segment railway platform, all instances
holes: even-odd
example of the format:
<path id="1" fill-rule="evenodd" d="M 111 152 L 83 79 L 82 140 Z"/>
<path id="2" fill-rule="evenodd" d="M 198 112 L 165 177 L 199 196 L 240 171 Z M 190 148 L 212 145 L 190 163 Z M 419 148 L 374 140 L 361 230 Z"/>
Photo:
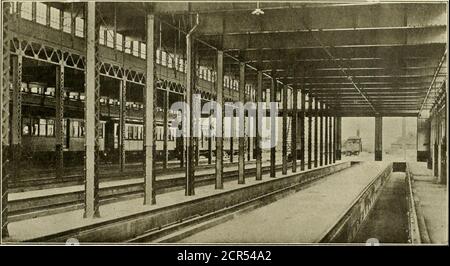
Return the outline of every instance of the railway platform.
<path id="1" fill-rule="evenodd" d="M 408 164 L 410 173 L 413 181 L 412 186 L 415 207 L 416 209 L 421 242 L 427 244 L 448 244 L 448 222 L 446 218 L 448 213 L 447 200 L 448 193 L 446 185 L 439 183 L 437 179 L 432 174 L 432 170 L 427 168 L 426 162 L 410 162 Z"/>
<path id="2" fill-rule="evenodd" d="M 239 216 L 234 219 L 187 237 L 179 241 L 185 243 L 315 243 L 320 242 L 327 232 L 336 225 L 338 221 L 354 203 L 359 198 L 360 194 L 389 164 L 384 162 L 367 162 L 330 175 L 296 193 L 253 211 Z"/>
<path id="3" fill-rule="evenodd" d="M 263 181 L 257 181 L 253 178 L 247 178 L 245 184 L 239 184 L 235 181 L 225 181 L 223 190 L 215 190 L 213 185 L 197 186 L 195 195 L 186 197 L 183 191 L 176 190 L 157 195 L 157 205 L 143 205 L 142 197 L 101 205 L 100 218 L 88 219 L 83 218 L 83 210 L 79 209 L 11 222 L 9 223 L 10 237 L 4 242 L 21 242 L 25 241 L 40 242 L 63 242 L 71 236 L 78 238 L 82 241 L 87 239 L 91 242 L 113 242 L 119 239 L 123 241 L 131 239 L 145 232 L 145 227 L 155 227 L 160 229 L 165 226 L 232 206 L 266 194 L 302 182 L 308 182 L 352 166 L 350 162 L 344 162 L 294 173 L 289 170 L 287 175 L 283 176 L 278 168 L 277 178 L 270 178 L 268 173 L 263 173 Z M 11 194 L 11 200 L 24 198 L 42 195 L 43 191 L 37 192 L 25 192 L 18 194 Z M 72 192 L 81 189 L 81 187 L 65 188 L 65 192 Z M 48 190 L 46 194 L 55 193 L 62 193 L 61 187 L 56 190 Z M 103 183 L 102 187 L 119 184 L 117 183 Z M 127 180 L 122 182 L 140 182 Z M 247 168 L 252 169 L 251 164 Z"/>

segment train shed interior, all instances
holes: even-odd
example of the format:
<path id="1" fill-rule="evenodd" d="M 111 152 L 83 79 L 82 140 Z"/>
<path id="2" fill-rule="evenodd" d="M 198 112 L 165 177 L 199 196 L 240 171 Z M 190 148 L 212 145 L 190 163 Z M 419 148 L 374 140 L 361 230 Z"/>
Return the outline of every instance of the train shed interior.
<path id="1" fill-rule="evenodd" d="M 363 242 L 374 236 L 387 243 L 447 244 L 447 200 L 448 2 L 423 2 L 395 3 L 367 1 L 317 3 L 313 1 L 285 2 L 260 1 L 256 2 L 30 2 L 2 2 L 2 191 L 2 243 L 63 242 L 73 238 L 80 242 L 285 243 Z M 251 229 L 247 226 L 263 219 L 264 223 Z M 270 231 L 277 224 L 288 231 Z M 399 221 L 389 228 L 391 220 Z"/>

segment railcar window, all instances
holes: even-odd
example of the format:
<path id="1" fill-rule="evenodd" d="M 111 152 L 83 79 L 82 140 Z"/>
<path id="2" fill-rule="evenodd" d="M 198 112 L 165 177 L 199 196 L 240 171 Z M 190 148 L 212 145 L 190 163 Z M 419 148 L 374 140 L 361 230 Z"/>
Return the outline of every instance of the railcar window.
<path id="1" fill-rule="evenodd" d="M 43 3 L 37 2 L 36 5 L 36 22 L 40 24 L 45 25 L 47 24 L 47 5 Z"/>
<path id="2" fill-rule="evenodd" d="M 67 125 L 67 119 L 63 119 L 63 135 L 66 135 Z"/>
<path id="3" fill-rule="evenodd" d="M 72 121 L 71 126 L 71 137 L 78 137 L 79 135 L 79 121 Z"/>
<path id="4" fill-rule="evenodd" d="M 129 37 L 125 37 L 125 53 L 131 54 L 131 45 L 132 41 Z"/>
<path id="5" fill-rule="evenodd" d="M 21 9 L 21 17 L 28 20 L 32 20 L 32 3 L 30 2 L 22 2 Z"/>
<path id="6" fill-rule="evenodd" d="M 84 123 L 85 122 L 81 121 L 79 123 L 79 135 L 80 137 L 84 137 L 85 133 L 85 130 Z"/>
<path id="7" fill-rule="evenodd" d="M 32 85 L 30 89 L 30 92 L 36 94 L 42 94 L 43 92 L 43 88 L 35 85 Z"/>
<path id="8" fill-rule="evenodd" d="M 35 118 L 33 120 L 33 129 L 32 133 L 34 136 L 38 136 L 39 134 L 39 119 Z"/>
<path id="9" fill-rule="evenodd" d="M 100 26 L 99 33 L 99 42 L 101 45 L 105 45 L 105 36 L 106 28 L 104 26 Z"/>
<path id="10" fill-rule="evenodd" d="M 46 119 L 39 119 L 39 136 L 46 136 Z"/>
<path id="11" fill-rule="evenodd" d="M 115 47 L 114 46 L 114 30 L 108 29 L 106 31 L 106 45 L 111 48 Z"/>
<path id="12" fill-rule="evenodd" d="M 22 119 L 22 135 L 30 135 L 31 133 L 31 119 L 26 117 Z"/>
<path id="13" fill-rule="evenodd" d="M 63 31 L 67 33 L 71 33 L 72 29 L 71 28 L 71 20 L 72 20 L 71 16 L 72 16 L 70 12 L 65 11 L 63 14 Z"/>
<path id="14" fill-rule="evenodd" d="M 133 56 L 134 56 L 138 57 L 139 55 L 139 41 L 133 41 L 132 44 L 132 52 Z"/>
<path id="15" fill-rule="evenodd" d="M 127 126 L 128 130 L 127 134 L 128 138 L 129 139 L 133 139 L 133 127 L 131 126 Z"/>
<path id="16" fill-rule="evenodd" d="M 138 127 L 139 133 L 139 139 L 141 139 L 142 141 L 143 137 L 143 127 L 141 126 Z"/>
<path id="17" fill-rule="evenodd" d="M 46 136 L 50 136 L 50 137 L 54 136 L 54 120 L 52 119 L 48 119 L 47 122 L 47 132 Z"/>
<path id="18" fill-rule="evenodd" d="M 75 20 L 75 35 L 79 37 L 84 37 L 84 20 L 82 18 L 78 17 Z"/>
<path id="19" fill-rule="evenodd" d="M 123 49 L 123 35 L 119 33 L 117 33 L 116 36 L 116 49 L 120 51 L 124 50 Z"/>
<path id="20" fill-rule="evenodd" d="M 144 43 L 140 43 L 140 57 L 143 59 L 147 58 L 146 57 L 146 44 Z"/>
<path id="21" fill-rule="evenodd" d="M 28 92 L 28 84 L 24 82 L 22 82 L 21 88 L 21 92 Z"/>
<path id="22" fill-rule="evenodd" d="M 55 94 L 55 88 L 53 87 L 48 87 L 45 89 L 45 93 L 44 94 L 49 96 L 53 96 L 54 98 Z"/>
<path id="23" fill-rule="evenodd" d="M 50 25 L 51 27 L 56 29 L 60 29 L 60 15 L 61 17 L 60 11 L 59 9 L 52 7 L 50 9 Z"/>

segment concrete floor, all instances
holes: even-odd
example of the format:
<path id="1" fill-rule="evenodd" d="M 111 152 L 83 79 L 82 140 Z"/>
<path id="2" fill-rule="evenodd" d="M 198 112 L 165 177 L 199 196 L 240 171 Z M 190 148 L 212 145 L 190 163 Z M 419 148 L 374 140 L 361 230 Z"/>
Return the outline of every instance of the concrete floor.
<path id="1" fill-rule="evenodd" d="M 448 189 L 446 185 L 437 183 L 437 179 L 432 176 L 431 170 L 427 169 L 425 162 L 410 163 L 410 168 L 414 179 L 413 186 L 414 198 L 417 210 L 417 215 L 422 216 L 425 222 L 426 232 L 432 244 L 448 244 Z"/>
<path id="2" fill-rule="evenodd" d="M 288 196 L 270 204 L 239 216 L 232 220 L 220 224 L 181 240 L 182 243 L 313 243 L 319 241 L 325 232 L 332 226 L 351 204 L 362 190 L 384 169 L 387 164 L 382 162 L 371 162 L 352 167 L 326 177 L 316 182 L 312 185 L 294 194 Z"/>

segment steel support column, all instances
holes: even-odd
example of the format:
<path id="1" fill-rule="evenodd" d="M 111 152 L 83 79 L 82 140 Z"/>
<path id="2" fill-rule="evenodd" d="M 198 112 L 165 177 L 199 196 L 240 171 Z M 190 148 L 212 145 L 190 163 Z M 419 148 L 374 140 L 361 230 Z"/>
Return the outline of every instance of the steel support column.
<path id="1" fill-rule="evenodd" d="M 187 116 L 185 120 L 185 126 L 186 132 L 185 136 L 186 150 L 186 166 L 185 175 L 186 179 L 185 194 L 186 196 L 190 196 L 195 195 L 194 185 L 195 165 L 195 139 L 193 135 L 195 126 L 194 119 L 193 109 L 194 85 L 196 72 L 195 69 L 195 59 L 193 55 L 193 50 L 194 40 L 192 35 L 188 34 L 186 37 L 186 51 L 187 55 L 186 76 L 186 104 L 190 109 Z"/>
<path id="2" fill-rule="evenodd" d="M 300 141 L 300 158 L 301 162 L 300 163 L 300 167 L 301 171 L 305 171 L 305 114 L 306 110 L 305 105 L 306 104 L 305 97 L 305 91 L 303 88 L 301 91 L 301 109 L 299 121 Z"/>
<path id="3" fill-rule="evenodd" d="M 211 127 L 212 121 L 211 113 L 210 112 L 208 119 L 208 137 L 207 141 L 208 149 L 208 164 L 211 165 L 212 163 L 212 129 Z"/>
<path id="4" fill-rule="evenodd" d="M 121 84 L 119 96 L 120 105 L 119 118 L 119 161 L 120 171 L 122 172 L 124 171 L 126 156 L 125 145 L 125 141 L 126 137 L 125 134 L 126 112 L 126 100 L 127 82 L 125 74 L 121 80 Z"/>
<path id="5" fill-rule="evenodd" d="M 163 104 L 163 150 L 163 169 L 167 169 L 168 159 L 169 156 L 168 151 L 168 120 L 169 100 L 169 90 L 165 90 L 163 93 L 164 97 Z"/>
<path id="6" fill-rule="evenodd" d="M 322 166 L 323 166 L 324 162 L 324 141 L 323 136 L 324 132 L 323 113 L 323 106 L 321 102 L 319 105 L 320 110 L 318 110 L 319 122 L 319 128 L 320 126 L 319 133 L 319 165 Z"/>
<path id="7" fill-rule="evenodd" d="M 318 107 L 318 101 L 316 97 L 314 100 L 314 168 L 317 168 L 318 166 L 318 112 L 319 114 Z"/>
<path id="8" fill-rule="evenodd" d="M 382 159 L 382 117 L 380 116 L 376 116 L 375 119 L 375 161 L 381 161 Z"/>
<path id="9" fill-rule="evenodd" d="M 223 70 L 224 64 L 223 59 L 223 51 L 218 51 L 217 58 L 217 106 L 215 110 L 216 118 L 216 176 L 215 189 L 223 189 L 223 131 L 224 99 L 224 75 Z"/>
<path id="10" fill-rule="evenodd" d="M 342 118 L 341 116 L 337 116 L 336 123 L 336 160 L 341 160 L 341 149 L 342 143 L 341 145 L 342 139 L 341 141 L 342 135 Z"/>
<path id="11" fill-rule="evenodd" d="M 55 147 L 56 157 L 55 155 L 56 161 L 56 178 L 62 178 L 63 174 L 63 156 L 64 134 L 63 128 L 64 106 L 64 96 L 65 92 L 64 87 L 64 62 L 60 62 L 60 65 L 56 69 L 56 83 L 55 98 L 56 102 L 55 125 Z"/>
<path id="12" fill-rule="evenodd" d="M 282 174 L 285 175 L 287 174 L 287 132 L 288 134 L 287 127 L 287 109 L 288 111 L 287 98 L 288 100 L 287 93 L 288 95 L 287 85 L 283 85 L 282 90 L 282 106 L 283 110 L 282 125 Z"/>
<path id="13" fill-rule="evenodd" d="M 308 161 L 307 166 L 308 164 L 308 169 L 311 169 L 312 167 L 312 114 L 312 108 L 313 106 L 312 101 L 312 97 L 310 93 L 308 93 L 308 136 Z"/>
<path id="14" fill-rule="evenodd" d="M 22 109 L 21 85 L 22 81 L 22 55 L 20 54 L 17 56 L 12 57 L 12 89 L 12 101 L 11 126 L 12 162 L 11 166 L 12 168 L 12 178 L 15 180 L 20 177 L 21 147 L 21 131 Z"/>
<path id="15" fill-rule="evenodd" d="M 277 128 L 276 121 L 277 117 L 271 117 L 270 125 L 271 127 L 271 133 L 270 142 L 271 146 L 270 153 L 270 177 L 274 178 L 276 175 L 275 167 L 276 161 L 276 142 Z M 274 78 L 272 78 L 270 94 L 270 101 L 272 105 L 276 102 L 277 80 Z"/>
<path id="16" fill-rule="evenodd" d="M 2 79 L 1 110 L 2 114 L 1 119 L 1 132 L 2 142 L 0 156 L 1 154 L 1 198 L 1 212 L 2 216 L 1 223 L 2 230 L 1 234 L 2 238 L 9 236 L 8 227 L 8 184 L 10 176 L 10 144 L 9 135 L 10 125 L 9 121 L 10 117 L 9 105 L 10 97 L 10 87 L 9 89 L 10 81 L 9 79 L 10 75 L 10 49 L 11 33 L 9 29 L 11 23 L 10 18 L 11 2 L 2 3 L 2 20 L 1 22 L 3 30 L 2 39 L 2 62 L 1 67 Z"/>
<path id="17" fill-rule="evenodd" d="M 144 204 L 155 204 L 156 202 L 155 184 L 154 165 L 155 130 L 154 123 L 155 91 L 156 93 L 155 84 L 155 41 L 154 37 L 155 19 L 154 14 L 147 14 L 146 19 L 146 83 L 144 91 L 144 102 L 145 100 L 144 109 L 144 151 L 145 155 L 144 164 Z"/>
<path id="18" fill-rule="evenodd" d="M 329 129 L 328 120 L 328 112 L 327 108 L 325 104 L 323 104 L 324 118 L 324 134 L 325 132 L 324 141 L 325 139 L 324 144 L 325 148 L 324 155 L 325 160 L 324 161 L 324 165 L 328 165 L 328 152 L 329 154 L 328 146 L 329 148 L 328 141 L 329 143 L 328 134 L 328 127 Z"/>
<path id="19" fill-rule="evenodd" d="M 256 100 L 257 107 L 256 116 L 256 170 L 256 180 L 262 180 L 262 157 L 261 140 L 262 122 L 262 118 L 263 118 L 262 114 L 266 114 L 265 113 L 262 108 L 263 108 L 262 92 L 263 80 L 263 74 L 261 70 L 260 69 L 257 73 L 257 77 Z"/>
<path id="20" fill-rule="evenodd" d="M 328 148 L 329 153 L 328 154 L 328 160 L 329 164 L 332 164 L 334 162 L 332 161 L 333 155 L 333 142 L 332 138 L 333 134 L 333 127 L 331 112 L 330 108 L 328 108 L 328 114 L 329 112 L 328 118 L 329 122 L 328 123 L 328 131 L 329 129 L 328 136 L 329 138 L 328 143 L 329 147 Z"/>
<path id="21" fill-rule="evenodd" d="M 232 112 L 230 119 L 230 162 L 233 163 L 234 159 L 234 144 L 235 126 L 235 110 L 233 107 Z"/>
<path id="22" fill-rule="evenodd" d="M 245 101 L 245 64 L 240 62 L 239 68 L 240 66 L 239 85 L 239 100 L 241 105 L 238 111 L 239 117 L 239 134 L 238 138 L 239 142 L 239 148 L 238 169 L 238 184 L 245 184 L 245 140 L 246 140 L 245 133 L 245 111 L 244 107 Z"/>
<path id="23" fill-rule="evenodd" d="M 86 46 L 85 89 L 86 96 L 85 103 L 85 124 L 86 128 L 85 141 L 85 202 L 84 218 L 93 218 L 99 216 L 99 175 L 98 170 L 99 151 L 98 138 L 100 122 L 99 119 L 100 110 L 98 109 L 99 105 L 100 75 L 99 70 L 100 64 L 98 56 L 99 42 L 98 33 L 100 24 L 96 20 L 96 5 L 94 1 L 86 3 L 87 8 L 86 13 Z"/>
<path id="24" fill-rule="evenodd" d="M 294 85 L 292 91 L 293 95 L 292 106 L 292 115 L 291 136 L 291 142 L 292 172 L 297 172 L 297 130 L 298 110 L 298 93 L 297 86 Z"/>
<path id="25" fill-rule="evenodd" d="M 333 145 L 333 153 L 332 162 L 335 163 L 336 161 L 336 155 L 337 145 L 336 141 L 337 129 L 336 123 L 337 125 L 337 117 L 335 116 L 333 116 L 333 139 L 332 137 Z"/>

